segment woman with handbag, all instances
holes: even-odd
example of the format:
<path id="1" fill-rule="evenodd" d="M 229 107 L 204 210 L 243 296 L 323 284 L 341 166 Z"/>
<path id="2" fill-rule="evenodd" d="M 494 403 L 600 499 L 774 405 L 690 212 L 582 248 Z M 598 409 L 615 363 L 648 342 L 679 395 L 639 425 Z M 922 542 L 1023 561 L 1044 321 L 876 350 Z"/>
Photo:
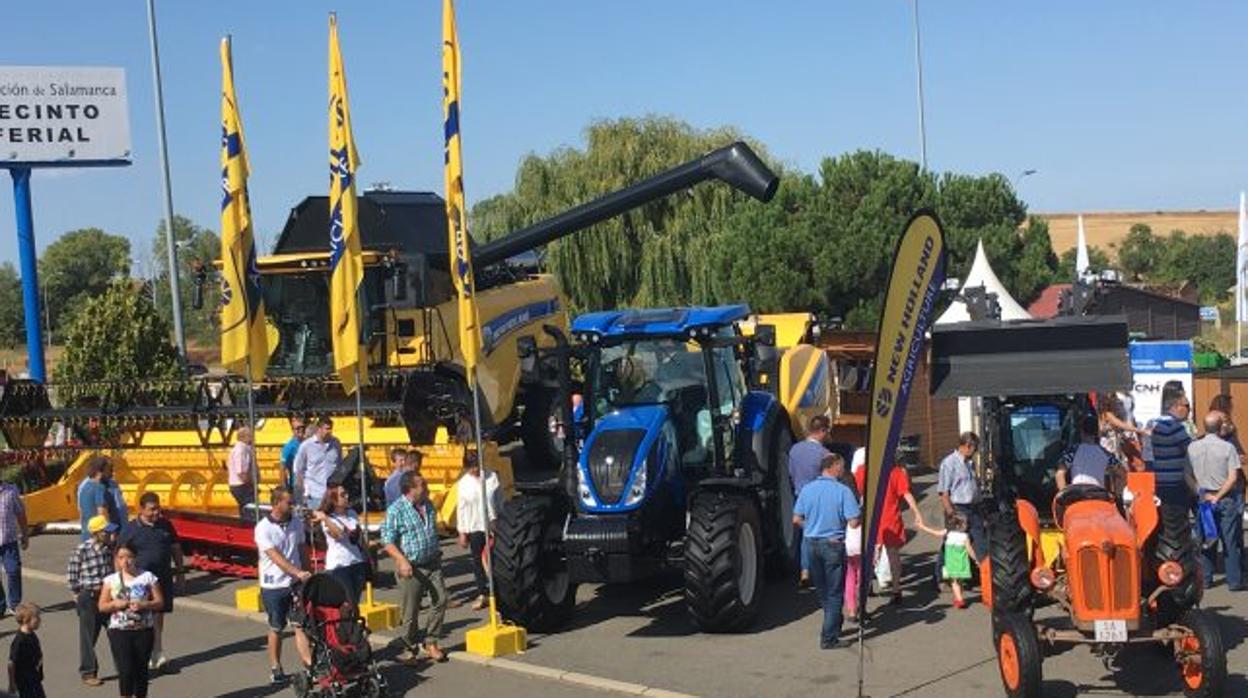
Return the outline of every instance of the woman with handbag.
<path id="1" fill-rule="evenodd" d="M 363 529 L 357 513 L 349 507 L 349 494 L 341 485 L 331 483 L 319 507 L 312 514 L 313 520 L 321 526 L 327 542 L 325 561 L 326 571 L 343 583 L 357 606 L 369 574 L 369 562 L 362 543 Z"/>

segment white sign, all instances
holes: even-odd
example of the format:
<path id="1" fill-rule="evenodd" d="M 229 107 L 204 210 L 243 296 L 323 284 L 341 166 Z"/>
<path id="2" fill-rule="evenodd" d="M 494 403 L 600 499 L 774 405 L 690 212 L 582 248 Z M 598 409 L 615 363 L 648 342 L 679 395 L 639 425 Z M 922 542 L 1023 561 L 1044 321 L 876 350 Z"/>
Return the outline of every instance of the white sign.
<path id="1" fill-rule="evenodd" d="M 125 75 L 123 68 L 0 66 L 0 166 L 28 164 L 127 164 L 131 157 L 131 148 Z"/>
<path id="2" fill-rule="evenodd" d="M 1133 416 L 1137 423 L 1143 425 L 1161 415 L 1161 404 L 1163 391 L 1167 383 L 1176 382 L 1181 384 L 1190 401 L 1193 396 L 1192 373 L 1192 343 L 1187 341 L 1159 341 L 1155 342 L 1132 342 L 1129 347 L 1133 376 Z"/>

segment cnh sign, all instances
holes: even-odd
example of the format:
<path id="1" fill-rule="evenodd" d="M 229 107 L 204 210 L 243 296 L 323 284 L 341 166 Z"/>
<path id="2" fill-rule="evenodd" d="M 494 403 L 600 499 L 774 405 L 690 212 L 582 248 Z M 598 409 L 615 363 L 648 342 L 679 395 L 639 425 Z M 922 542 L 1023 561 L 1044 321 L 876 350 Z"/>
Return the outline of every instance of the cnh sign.
<path id="1" fill-rule="evenodd" d="M 130 162 L 131 152 L 125 73 L 123 68 L 0 66 L 0 167 L 14 167 L 26 165 L 124 164 Z"/>

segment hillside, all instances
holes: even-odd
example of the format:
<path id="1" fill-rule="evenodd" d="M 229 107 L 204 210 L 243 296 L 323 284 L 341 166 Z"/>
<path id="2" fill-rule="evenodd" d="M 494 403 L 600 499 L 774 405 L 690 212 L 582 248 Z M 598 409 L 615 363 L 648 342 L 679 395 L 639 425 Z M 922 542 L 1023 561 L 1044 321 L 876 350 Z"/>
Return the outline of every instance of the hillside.
<path id="1" fill-rule="evenodd" d="M 1086 235 L 1089 246 L 1099 247 L 1112 258 L 1116 256 L 1117 242 L 1125 237 L 1132 225 L 1142 223 L 1150 226 L 1155 234 L 1164 236 L 1177 229 L 1185 231 L 1188 235 L 1211 235 L 1223 231 L 1235 236 L 1237 229 L 1237 212 L 1233 210 L 1205 211 L 1187 211 L 1096 212 L 1083 214 Z M 1052 246 L 1058 255 L 1075 246 L 1077 238 L 1077 213 L 1034 213 L 1033 215 L 1048 221 Z"/>

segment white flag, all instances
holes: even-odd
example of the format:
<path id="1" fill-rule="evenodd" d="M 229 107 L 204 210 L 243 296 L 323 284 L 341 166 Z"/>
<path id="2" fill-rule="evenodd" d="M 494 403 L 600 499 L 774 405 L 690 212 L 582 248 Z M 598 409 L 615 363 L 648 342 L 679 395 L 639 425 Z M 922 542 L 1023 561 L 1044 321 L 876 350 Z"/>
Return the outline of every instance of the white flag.
<path id="1" fill-rule="evenodd" d="M 1088 251 L 1082 215 L 1078 215 L 1078 227 L 1076 257 L 1075 272 L 1076 270 L 1076 279 L 1082 279 L 1088 274 L 1090 266 Z"/>
<path id="2" fill-rule="evenodd" d="M 1246 208 L 1245 193 L 1241 191 L 1238 225 L 1239 225 L 1238 234 L 1236 268 L 1236 317 L 1239 322 L 1248 321 L 1248 303 L 1245 298 L 1245 293 L 1248 280 L 1245 268 L 1248 263 L 1248 212 Z"/>

